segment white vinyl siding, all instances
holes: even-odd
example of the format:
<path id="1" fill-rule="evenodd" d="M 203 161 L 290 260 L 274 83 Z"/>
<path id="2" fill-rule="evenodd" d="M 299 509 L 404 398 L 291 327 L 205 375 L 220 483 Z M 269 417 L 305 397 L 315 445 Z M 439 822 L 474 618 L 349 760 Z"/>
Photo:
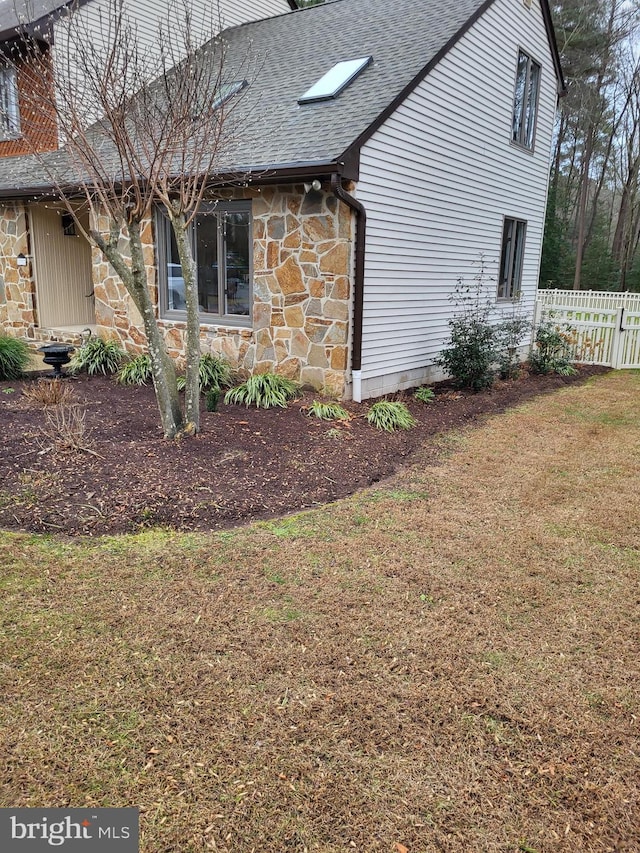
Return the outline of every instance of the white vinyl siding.
<path id="1" fill-rule="evenodd" d="M 510 303 L 497 303 L 496 297 L 504 219 L 509 218 L 528 222 L 523 263 L 521 306 L 526 313 L 532 313 L 539 266 L 557 85 L 539 1 L 533 0 L 530 11 L 515 0 L 496 0 L 363 147 L 357 195 L 367 209 L 367 237 L 362 365 L 363 391 L 370 395 L 413 384 L 417 379 L 436 375 L 428 369 L 446 342 L 453 308 L 450 298 L 460 277 L 472 285 L 482 255 L 488 268 L 487 295 L 496 301 L 496 316 L 513 310 Z M 526 151 L 511 142 L 514 96 L 514 74 L 519 50 L 527 49 L 541 64 L 540 92 L 534 152 Z"/>
<path id="2" fill-rule="evenodd" d="M 219 3 L 202 0 L 191 0 L 190 7 L 193 11 L 194 28 L 199 22 L 211 23 L 219 30 L 238 25 L 249 21 L 258 20 L 289 12 L 290 8 L 286 0 L 219 0 Z M 155 43 L 158 23 L 174 17 L 178 20 L 183 20 L 182 3 L 172 0 L 124 0 L 127 13 L 136 23 L 140 35 L 143 41 L 150 44 Z M 112 0 L 90 0 L 80 10 L 80 14 L 94 22 L 99 31 L 101 27 L 101 16 L 108 14 Z"/>

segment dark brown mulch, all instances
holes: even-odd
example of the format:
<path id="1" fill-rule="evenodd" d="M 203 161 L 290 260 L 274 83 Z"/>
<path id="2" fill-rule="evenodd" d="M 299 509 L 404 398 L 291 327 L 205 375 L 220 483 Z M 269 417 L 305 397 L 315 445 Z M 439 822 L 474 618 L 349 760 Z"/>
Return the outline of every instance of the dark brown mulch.
<path id="1" fill-rule="evenodd" d="M 405 401 L 419 424 L 413 429 L 391 434 L 378 431 L 365 422 L 366 404 L 347 404 L 353 418 L 346 424 L 327 423 L 304 415 L 311 396 L 297 401 L 287 409 L 259 410 L 221 404 L 217 413 L 203 412 L 200 435 L 173 443 L 162 438 L 154 395 L 150 388 L 122 388 L 106 377 L 69 379 L 77 399 L 86 403 L 86 422 L 91 434 L 91 453 L 51 450 L 51 440 L 43 434 L 44 410 L 26 399 L 22 392 L 34 382 L 0 383 L 0 422 L 2 429 L 2 457 L 0 461 L 0 527 L 41 532 L 91 535 L 132 531 L 151 525 L 166 525 L 184 530 L 221 529 L 330 502 L 388 477 L 420 450 L 437 460 L 433 437 L 451 428 L 461 427 L 538 395 L 586 379 L 603 368 L 583 367 L 577 377 L 527 376 L 514 381 L 497 383 L 490 391 L 470 396 L 439 386 L 435 402 L 428 405 L 415 401 L 410 393 L 396 397 Z"/>

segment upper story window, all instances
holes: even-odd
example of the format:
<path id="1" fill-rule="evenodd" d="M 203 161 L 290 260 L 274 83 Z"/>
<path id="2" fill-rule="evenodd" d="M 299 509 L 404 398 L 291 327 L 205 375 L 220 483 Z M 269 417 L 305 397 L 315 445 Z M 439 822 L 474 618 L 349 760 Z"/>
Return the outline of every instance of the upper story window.
<path id="1" fill-rule="evenodd" d="M 6 65 L 0 67 L 0 139 L 10 139 L 14 138 L 20 134 L 20 128 L 17 81 L 15 68 Z"/>
<path id="2" fill-rule="evenodd" d="M 518 56 L 513 115 L 512 140 L 516 143 L 528 149 L 533 149 L 535 134 L 541 67 L 527 54 L 520 49 Z"/>
<path id="3" fill-rule="evenodd" d="M 190 233 L 197 271 L 199 313 L 203 323 L 220 322 L 247 326 L 251 323 L 252 236 L 251 202 L 228 202 L 213 204 L 204 204 L 190 227 Z M 183 319 L 186 315 L 185 286 L 175 238 L 169 220 L 158 212 L 157 223 L 158 259 L 161 314 L 169 318 Z"/>
<path id="4" fill-rule="evenodd" d="M 515 300 L 520 299 L 526 230 L 526 221 L 506 218 L 504 219 L 497 298 L 501 300 Z"/>

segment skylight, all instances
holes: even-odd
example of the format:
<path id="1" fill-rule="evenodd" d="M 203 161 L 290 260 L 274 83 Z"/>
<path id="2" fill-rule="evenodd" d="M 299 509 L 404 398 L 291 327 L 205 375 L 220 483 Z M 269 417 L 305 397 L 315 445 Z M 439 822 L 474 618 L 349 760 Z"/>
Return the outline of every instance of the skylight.
<path id="1" fill-rule="evenodd" d="M 221 84 L 216 97 L 211 105 L 211 109 L 217 109 L 228 100 L 236 94 L 241 91 L 249 85 L 247 79 L 233 82 Z"/>
<path id="2" fill-rule="evenodd" d="M 298 99 L 298 103 L 307 103 L 332 99 L 345 89 L 372 61 L 372 56 L 368 56 L 357 59 L 339 62 L 334 66 Z"/>

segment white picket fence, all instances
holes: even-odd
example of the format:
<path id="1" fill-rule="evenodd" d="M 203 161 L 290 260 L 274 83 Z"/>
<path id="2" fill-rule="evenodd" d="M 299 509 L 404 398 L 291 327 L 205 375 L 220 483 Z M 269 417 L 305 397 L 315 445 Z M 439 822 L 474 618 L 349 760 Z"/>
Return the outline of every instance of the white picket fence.
<path id="1" fill-rule="evenodd" d="M 546 320 L 550 320 L 565 330 L 572 351 L 573 361 L 610 366 L 616 368 L 640 368 L 640 293 L 613 293 L 594 291 L 540 290 L 537 294 L 534 323 L 535 327 Z"/>

